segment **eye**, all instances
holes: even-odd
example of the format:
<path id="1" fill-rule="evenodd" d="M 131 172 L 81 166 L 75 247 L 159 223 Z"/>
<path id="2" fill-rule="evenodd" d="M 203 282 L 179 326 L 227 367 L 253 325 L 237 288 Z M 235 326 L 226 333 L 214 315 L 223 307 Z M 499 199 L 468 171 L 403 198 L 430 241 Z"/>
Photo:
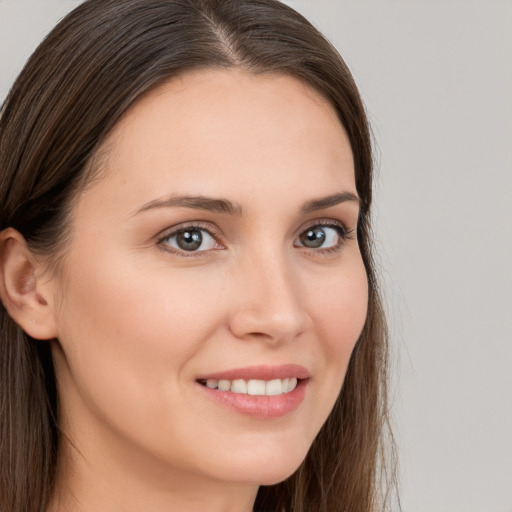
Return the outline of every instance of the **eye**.
<path id="1" fill-rule="evenodd" d="M 301 233 L 294 245 L 305 247 L 311 249 L 329 249 L 334 250 L 341 247 L 347 238 L 349 238 L 349 233 L 347 229 L 341 225 L 330 225 L 320 224 L 311 227 Z"/>
<path id="2" fill-rule="evenodd" d="M 210 232 L 204 228 L 196 226 L 189 226 L 174 231 L 162 238 L 159 243 L 177 252 L 201 252 L 211 250 L 219 246 L 216 240 Z"/>

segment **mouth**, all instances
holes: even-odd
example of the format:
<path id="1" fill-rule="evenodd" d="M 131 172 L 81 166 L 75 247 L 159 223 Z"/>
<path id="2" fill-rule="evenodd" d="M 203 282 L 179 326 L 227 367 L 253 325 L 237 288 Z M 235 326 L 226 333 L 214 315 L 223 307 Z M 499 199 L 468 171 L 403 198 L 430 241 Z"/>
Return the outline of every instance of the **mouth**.
<path id="1" fill-rule="evenodd" d="M 304 400 L 310 377 L 308 370 L 301 366 L 295 365 L 284 365 L 280 366 L 256 366 L 230 370 L 213 374 L 200 376 L 196 381 L 203 393 L 214 402 L 244 415 L 264 419 L 275 418 L 284 416 L 296 410 Z"/>

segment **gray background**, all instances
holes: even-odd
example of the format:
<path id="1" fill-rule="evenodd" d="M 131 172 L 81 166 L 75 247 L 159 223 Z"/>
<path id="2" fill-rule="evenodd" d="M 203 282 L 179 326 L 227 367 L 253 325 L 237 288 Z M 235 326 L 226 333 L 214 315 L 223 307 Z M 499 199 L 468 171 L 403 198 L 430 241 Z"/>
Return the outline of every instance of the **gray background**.
<path id="1" fill-rule="evenodd" d="M 512 501 L 512 13 L 511 0 L 356 0 L 289 0 L 290 4 L 310 18 L 336 45 L 354 73 L 372 121 L 378 147 L 377 236 L 394 349 L 394 414 L 401 461 L 401 495 L 404 512 L 512 512 Z M 0 100 L 4 97 L 27 57 L 56 21 L 79 2 L 75 0 L 0 0 Z"/>

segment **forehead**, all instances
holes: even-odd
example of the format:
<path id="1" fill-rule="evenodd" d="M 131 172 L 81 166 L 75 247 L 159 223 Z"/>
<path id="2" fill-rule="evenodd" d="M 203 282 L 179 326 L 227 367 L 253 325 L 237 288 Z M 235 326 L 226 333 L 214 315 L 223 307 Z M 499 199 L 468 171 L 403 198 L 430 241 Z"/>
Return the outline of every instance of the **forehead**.
<path id="1" fill-rule="evenodd" d="M 226 192 L 240 193 L 248 188 L 254 190 L 266 182 L 277 190 L 292 191 L 298 187 L 306 188 L 319 179 L 331 182 L 330 188 L 341 180 L 340 189 L 353 184 L 353 162 L 349 141 L 333 107 L 314 89 L 287 75 L 255 74 L 239 70 L 201 70 L 184 74 L 151 91 L 133 105 L 114 128 L 98 153 L 106 155 L 100 161 L 105 171 L 102 185 L 127 192 L 134 188 L 139 196 L 148 200 L 176 189 L 184 193 L 226 196 Z"/>

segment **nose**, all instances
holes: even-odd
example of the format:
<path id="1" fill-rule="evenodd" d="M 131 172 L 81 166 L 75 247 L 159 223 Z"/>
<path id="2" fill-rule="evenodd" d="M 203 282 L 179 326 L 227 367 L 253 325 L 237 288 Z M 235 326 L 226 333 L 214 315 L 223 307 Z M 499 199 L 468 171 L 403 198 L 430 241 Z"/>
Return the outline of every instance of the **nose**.
<path id="1" fill-rule="evenodd" d="M 295 277 L 291 267 L 284 258 L 260 255 L 252 258 L 244 264 L 242 269 L 238 269 L 235 289 L 233 295 L 229 324 L 231 332 L 240 339 L 262 339 L 269 343 L 279 344 L 296 338 L 311 325 L 311 319 L 304 304 L 300 288 L 300 280 Z"/>

